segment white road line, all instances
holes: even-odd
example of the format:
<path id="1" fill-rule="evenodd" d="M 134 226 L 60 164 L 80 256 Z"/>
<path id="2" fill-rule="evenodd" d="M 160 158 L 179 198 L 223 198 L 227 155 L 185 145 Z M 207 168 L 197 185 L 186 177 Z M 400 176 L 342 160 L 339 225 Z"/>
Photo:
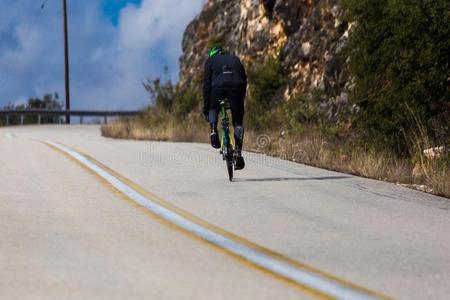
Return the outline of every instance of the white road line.
<path id="1" fill-rule="evenodd" d="M 379 299 L 377 296 L 371 295 L 355 289 L 350 288 L 319 274 L 316 274 L 279 260 L 240 243 L 199 225 L 172 211 L 158 204 L 154 201 L 144 196 L 97 165 L 83 155 L 60 144 L 49 141 L 44 142 L 64 152 L 72 157 L 107 181 L 118 190 L 134 201 L 155 214 L 193 234 L 213 244 L 229 251 L 263 268 L 299 284 L 337 299 L 359 300 L 364 299 Z"/>

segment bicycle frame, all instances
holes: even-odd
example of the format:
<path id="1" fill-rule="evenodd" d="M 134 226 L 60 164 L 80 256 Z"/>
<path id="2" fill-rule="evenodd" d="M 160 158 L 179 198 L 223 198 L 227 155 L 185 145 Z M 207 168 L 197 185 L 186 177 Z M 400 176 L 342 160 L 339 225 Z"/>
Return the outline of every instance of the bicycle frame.
<path id="1" fill-rule="evenodd" d="M 229 178 L 231 182 L 233 178 L 234 160 L 234 142 L 231 137 L 230 133 L 229 124 L 229 117 L 227 112 L 230 108 L 230 105 L 227 99 L 219 101 L 220 108 L 221 120 L 222 125 L 221 132 L 221 153 L 223 156 L 223 160 L 226 160 Z"/>
<path id="2" fill-rule="evenodd" d="M 229 103 L 225 100 L 221 100 L 220 103 L 221 120 L 222 126 L 221 143 L 222 147 L 225 146 L 223 145 L 228 146 L 228 142 L 229 143 L 233 145 L 234 144 L 231 138 L 229 127 L 229 117 L 227 111 L 229 108 Z"/>

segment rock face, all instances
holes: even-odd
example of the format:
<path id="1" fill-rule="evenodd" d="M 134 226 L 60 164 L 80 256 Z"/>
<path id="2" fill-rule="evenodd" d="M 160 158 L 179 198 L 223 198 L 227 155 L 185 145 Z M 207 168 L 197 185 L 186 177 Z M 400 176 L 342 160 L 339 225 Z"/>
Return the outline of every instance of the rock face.
<path id="1" fill-rule="evenodd" d="M 247 68 L 262 62 L 266 56 L 271 54 L 278 55 L 289 82 L 280 94 L 287 100 L 292 96 L 311 89 L 319 89 L 327 95 L 331 115 L 339 114 L 340 107 L 347 107 L 347 92 L 350 85 L 350 81 L 346 66 L 347 58 L 342 52 L 347 40 L 351 25 L 341 21 L 340 10 L 338 6 L 338 0 L 209 0 L 200 13 L 189 25 L 185 32 L 182 44 L 183 52 L 180 62 L 180 86 L 189 85 L 194 78 L 202 74 L 207 51 L 212 46 L 218 43 L 223 45 L 226 49 L 240 57 L 245 63 Z"/>

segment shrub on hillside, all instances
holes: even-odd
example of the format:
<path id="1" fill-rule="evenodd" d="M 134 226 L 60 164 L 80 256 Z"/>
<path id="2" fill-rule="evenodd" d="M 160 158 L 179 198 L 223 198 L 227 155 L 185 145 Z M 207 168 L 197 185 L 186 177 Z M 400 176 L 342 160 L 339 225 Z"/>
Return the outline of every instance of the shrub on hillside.
<path id="1" fill-rule="evenodd" d="M 415 119 L 425 124 L 426 133 L 436 142 L 449 143 L 450 129 L 450 67 L 450 2 L 446 0 L 382 0 L 378 1 L 366 0 L 341 0 L 348 21 L 356 24 L 349 40 L 348 49 L 351 58 L 350 69 L 356 81 L 351 100 L 361 109 L 354 123 L 369 137 L 377 143 L 381 142 L 400 153 L 407 153 L 409 136 L 418 129 L 411 122 L 411 110 Z"/>
<path id="2" fill-rule="evenodd" d="M 149 94 L 151 103 L 147 114 L 165 114 L 183 121 L 192 113 L 198 113 L 202 98 L 200 85 L 198 79 L 194 80 L 191 86 L 181 89 L 178 85 L 174 85 L 170 80 L 162 82 L 159 78 L 156 79 L 148 79 L 142 84 Z M 151 120 L 159 119 L 159 116 L 148 116 Z"/>
<path id="3" fill-rule="evenodd" d="M 262 65 L 256 65 L 248 69 L 249 92 L 247 93 L 246 106 L 246 122 L 247 126 L 257 131 L 262 131 L 272 127 L 276 121 L 274 111 L 279 106 L 280 102 L 275 95 L 286 82 L 286 77 L 284 73 L 280 62 L 277 57 L 269 56 Z"/>

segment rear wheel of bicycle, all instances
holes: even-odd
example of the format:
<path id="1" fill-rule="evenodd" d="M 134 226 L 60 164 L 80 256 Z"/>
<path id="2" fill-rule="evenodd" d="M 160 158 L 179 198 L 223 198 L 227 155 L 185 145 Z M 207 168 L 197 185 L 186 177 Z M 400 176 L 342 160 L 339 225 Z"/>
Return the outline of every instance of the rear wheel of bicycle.
<path id="1" fill-rule="evenodd" d="M 226 162 L 227 162 L 227 166 L 229 177 L 230 183 L 233 179 L 234 163 L 233 159 L 233 155 L 232 150 L 231 152 L 230 149 L 226 152 L 228 152 Z"/>
<path id="2" fill-rule="evenodd" d="M 233 164 L 231 163 L 227 163 L 227 165 L 229 177 L 230 182 L 234 181 L 233 180 Z"/>

